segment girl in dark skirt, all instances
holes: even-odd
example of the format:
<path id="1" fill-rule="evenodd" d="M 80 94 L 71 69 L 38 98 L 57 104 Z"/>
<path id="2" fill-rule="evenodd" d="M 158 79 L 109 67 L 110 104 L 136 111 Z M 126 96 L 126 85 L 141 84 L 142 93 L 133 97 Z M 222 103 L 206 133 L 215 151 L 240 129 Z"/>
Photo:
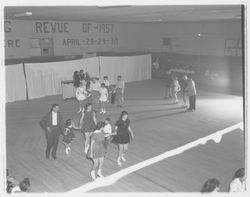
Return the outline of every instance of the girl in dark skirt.
<path id="1" fill-rule="evenodd" d="M 87 103 L 85 107 L 85 109 L 83 113 L 82 114 L 80 121 L 80 129 L 83 134 L 84 134 L 85 140 L 85 149 L 84 151 L 86 155 L 89 148 L 89 145 L 90 137 L 94 130 L 95 130 L 96 124 L 96 118 L 95 113 L 92 109 L 92 105 L 91 103 Z"/>
<path id="2" fill-rule="evenodd" d="M 70 150 L 70 145 L 71 141 L 75 138 L 75 133 L 74 135 L 72 121 L 71 119 L 68 119 L 65 124 L 65 128 L 63 134 L 63 142 L 65 146 L 65 152 L 68 157 L 69 155 L 69 153 L 71 149 Z"/>
<path id="3" fill-rule="evenodd" d="M 126 152 L 128 149 L 128 145 L 130 142 L 130 136 L 133 140 L 134 136 L 134 135 L 130 127 L 130 121 L 128 118 L 128 114 L 126 111 L 122 111 L 122 112 L 118 121 L 116 122 L 115 127 L 115 131 L 116 135 L 114 137 L 114 142 L 118 144 L 119 151 L 118 156 L 117 162 L 120 167 L 122 165 L 121 161 L 125 162 L 126 161 L 125 156 L 124 158 Z"/>

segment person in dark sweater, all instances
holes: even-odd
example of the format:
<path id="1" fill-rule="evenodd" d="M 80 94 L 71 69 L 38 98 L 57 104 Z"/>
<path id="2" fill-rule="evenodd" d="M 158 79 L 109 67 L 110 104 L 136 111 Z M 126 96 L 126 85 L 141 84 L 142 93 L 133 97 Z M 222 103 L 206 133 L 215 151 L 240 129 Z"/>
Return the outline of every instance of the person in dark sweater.
<path id="1" fill-rule="evenodd" d="M 51 150 L 52 147 L 52 156 L 55 160 L 56 158 L 56 153 L 58 145 L 59 138 L 63 131 L 63 125 L 64 127 L 63 118 L 60 112 L 59 111 L 59 105 L 57 104 L 53 104 L 49 113 L 46 114 L 40 122 L 40 124 L 45 131 L 47 143 L 46 152 L 46 158 L 49 158 Z"/>
<path id="2" fill-rule="evenodd" d="M 165 97 L 163 98 L 168 99 L 172 98 L 171 88 L 172 80 L 171 72 L 169 71 L 168 70 L 166 77 L 166 82 Z"/>
<path id="3" fill-rule="evenodd" d="M 195 111 L 196 107 L 196 88 L 195 83 L 192 78 L 193 77 L 189 77 L 188 80 L 187 86 L 185 90 L 187 93 L 188 98 L 189 96 L 189 109 L 188 107 L 187 111 L 193 111 L 191 112 Z"/>
<path id="4" fill-rule="evenodd" d="M 79 71 L 74 71 L 73 77 L 74 85 L 75 88 L 79 87 L 80 83 L 80 78 Z"/>
<path id="5" fill-rule="evenodd" d="M 187 108 L 187 98 L 186 100 L 187 95 L 186 88 L 188 83 L 188 79 L 187 75 L 184 75 L 180 81 L 181 91 L 184 104 L 183 108 L 184 107 Z"/>

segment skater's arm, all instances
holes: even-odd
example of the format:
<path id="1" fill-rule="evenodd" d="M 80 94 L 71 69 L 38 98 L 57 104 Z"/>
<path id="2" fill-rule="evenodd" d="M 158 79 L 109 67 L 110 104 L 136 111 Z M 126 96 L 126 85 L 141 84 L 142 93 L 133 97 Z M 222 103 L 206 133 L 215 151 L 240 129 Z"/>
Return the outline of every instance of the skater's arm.
<path id="1" fill-rule="evenodd" d="M 95 142 L 93 138 L 91 139 L 90 148 L 90 156 L 92 159 L 93 155 L 93 148 L 94 142 Z"/>
<path id="2" fill-rule="evenodd" d="M 95 112 L 93 112 L 93 119 L 96 126 L 97 122 Z"/>
<path id="3" fill-rule="evenodd" d="M 80 119 L 80 125 L 79 126 L 81 130 L 81 128 L 83 123 L 84 113 L 82 113 L 82 115 Z"/>
<path id="4" fill-rule="evenodd" d="M 75 94 L 75 95 L 77 99 L 78 100 L 79 100 L 78 97 L 79 93 L 79 89 L 77 87 Z"/>
<path id="5" fill-rule="evenodd" d="M 128 127 L 128 131 L 129 131 L 132 138 L 133 139 L 134 139 L 134 135 L 130 126 Z"/>

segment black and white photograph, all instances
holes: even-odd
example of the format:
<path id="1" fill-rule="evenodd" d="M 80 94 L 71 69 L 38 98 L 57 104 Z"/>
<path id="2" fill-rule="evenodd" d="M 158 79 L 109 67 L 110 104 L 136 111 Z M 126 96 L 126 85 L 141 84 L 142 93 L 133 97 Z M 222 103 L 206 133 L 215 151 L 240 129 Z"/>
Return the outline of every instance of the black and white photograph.
<path id="1" fill-rule="evenodd" d="M 105 4 L 104 1 L 78 2 L 25 3 L 1 3 L 3 12 L 1 38 L 2 47 L 1 70 L 1 121 L 2 156 L 1 193 L 7 196 L 15 193 L 32 194 L 60 194 L 70 196 L 93 194 L 117 195 L 144 194 L 211 194 L 215 196 L 222 194 L 240 194 L 247 196 L 249 182 L 248 143 L 248 107 L 247 26 L 248 6 L 246 1 L 232 1 L 224 2 L 220 0 L 202 3 L 189 1 L 163 2 L 122 1 Z"/>

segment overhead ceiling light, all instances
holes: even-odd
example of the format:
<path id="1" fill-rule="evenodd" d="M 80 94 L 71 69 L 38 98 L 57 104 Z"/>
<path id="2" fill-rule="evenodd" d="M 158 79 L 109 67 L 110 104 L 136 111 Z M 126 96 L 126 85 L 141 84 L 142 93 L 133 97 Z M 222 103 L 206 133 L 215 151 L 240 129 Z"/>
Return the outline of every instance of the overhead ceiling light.
<path id="1" fill-rule="evenodd" d="M 13 15 L 16 17 L 19 17 L 32 16 L 32 12 L 28 11 L 26 12 Z"/>
<path id="2" fill-rule="evenodd" d="M 160 22 L 164 21 L 160 18 L 156 19 L 152 19 L 144 20 L 144 22 Z"/>
<path id="3" fill-rule="evenodd" d="M 132 7 L 131 5 L 99 5 L 95 7 L 102 9 L 115 8 L 119 8 Z"/>

